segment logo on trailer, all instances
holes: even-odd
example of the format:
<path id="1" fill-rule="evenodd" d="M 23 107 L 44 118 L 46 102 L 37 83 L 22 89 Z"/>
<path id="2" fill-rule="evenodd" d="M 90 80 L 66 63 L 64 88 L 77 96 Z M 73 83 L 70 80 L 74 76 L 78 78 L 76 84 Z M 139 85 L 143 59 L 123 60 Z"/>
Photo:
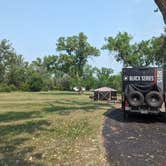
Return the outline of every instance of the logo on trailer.
<path id="1" fill-rule="evenodd" d="M 154 76 L 124 76 L 124 81 L 154 81 Z"/>

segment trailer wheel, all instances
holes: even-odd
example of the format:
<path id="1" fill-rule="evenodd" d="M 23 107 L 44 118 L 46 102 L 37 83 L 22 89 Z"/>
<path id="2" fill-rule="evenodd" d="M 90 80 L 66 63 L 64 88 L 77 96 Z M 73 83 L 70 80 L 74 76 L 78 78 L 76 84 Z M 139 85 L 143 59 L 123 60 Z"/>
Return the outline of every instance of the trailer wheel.
<path id="1" fill-rule="evenodd" d="M 141 106 L 144 102 L 144 97 L 142 93 L 138 91 L 134 91 L 130 92 L 130 93 L 126 95 L 128 101 L 131 106 L 136 107 Z"/>
<path id="2" fill-rule="evenodd" d="M 163 103 L 163 98 L 161 94 L 159 92 L 155 91 L 152 91 L 148 93 L 145 98 L 146 103 L 151 107 L 156 108 L 162 107 L 161 106 Z"/>

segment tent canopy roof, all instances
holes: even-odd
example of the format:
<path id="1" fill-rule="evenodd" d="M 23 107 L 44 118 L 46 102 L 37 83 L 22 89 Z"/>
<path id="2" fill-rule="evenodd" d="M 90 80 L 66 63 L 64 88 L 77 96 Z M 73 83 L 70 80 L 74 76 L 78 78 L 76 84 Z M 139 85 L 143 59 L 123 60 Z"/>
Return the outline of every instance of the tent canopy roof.
<path id="1" fill-rule="evenodd" d="M 103 87 L 99 88 L 93 91 L 96 92 L 117 92 L 117 90 L 107 87 Z"/>

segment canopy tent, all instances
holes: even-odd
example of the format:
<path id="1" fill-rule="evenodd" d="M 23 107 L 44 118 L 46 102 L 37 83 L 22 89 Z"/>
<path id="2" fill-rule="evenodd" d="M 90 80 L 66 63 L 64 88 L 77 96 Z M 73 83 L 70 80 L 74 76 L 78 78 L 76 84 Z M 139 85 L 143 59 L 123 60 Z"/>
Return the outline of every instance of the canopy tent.
<path id="1" fill-rule="evenodd" d="M 155 0 L 155 1 L 159 8 L 163 16 L 165 24 L 166 24 L 166 0 Z"/>
<path id="2" fill-rule="evenodd" d="M 117 90 L 107 87 L 101 87 L 101 88 L 94 90 L 94 100 L 117 100 Z"/>

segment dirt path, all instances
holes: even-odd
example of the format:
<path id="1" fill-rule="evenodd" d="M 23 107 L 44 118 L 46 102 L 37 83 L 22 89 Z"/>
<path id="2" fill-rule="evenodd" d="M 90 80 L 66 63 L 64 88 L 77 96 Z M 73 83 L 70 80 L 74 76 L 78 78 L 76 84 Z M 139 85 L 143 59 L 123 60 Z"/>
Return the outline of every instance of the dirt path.
<path id="1" fill-rule="evenodd" d="M 108 161 L 111 166 L 115 165 L 126 166 L 162 166 L 166 165 L 166 123 L 162 117 L 139 115 L 130 115 L 124 123 L 123 117 L 123 113 L 121 109 L 117 109 L 112 111 L 109 111 L 105 114 L 106 116 L 102 133 L 103 133 L 104 142 L 104 146 L 106 150 L 106 156 Z"/>

